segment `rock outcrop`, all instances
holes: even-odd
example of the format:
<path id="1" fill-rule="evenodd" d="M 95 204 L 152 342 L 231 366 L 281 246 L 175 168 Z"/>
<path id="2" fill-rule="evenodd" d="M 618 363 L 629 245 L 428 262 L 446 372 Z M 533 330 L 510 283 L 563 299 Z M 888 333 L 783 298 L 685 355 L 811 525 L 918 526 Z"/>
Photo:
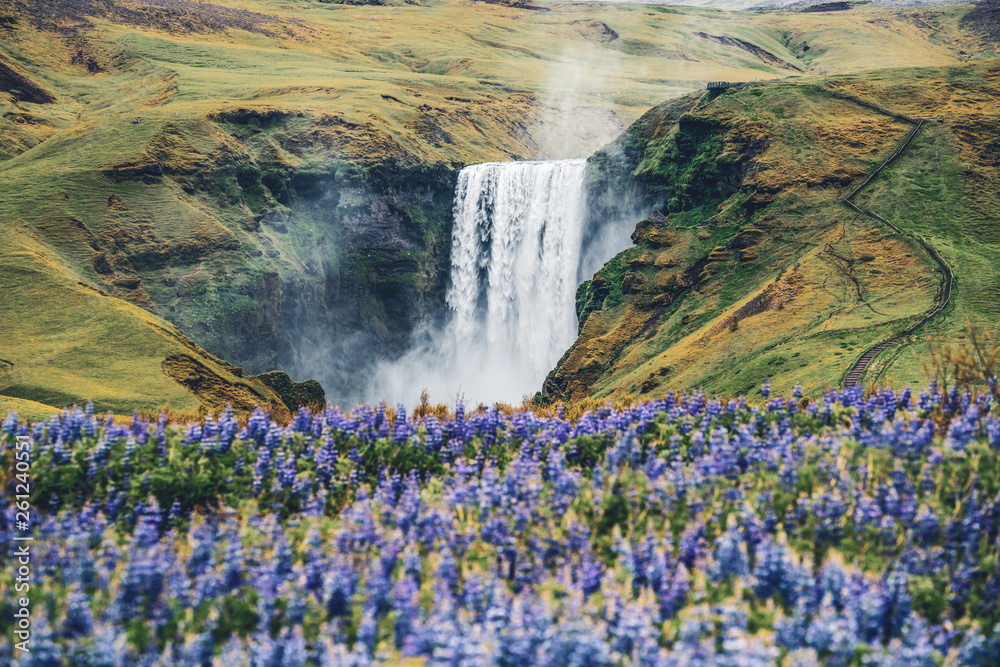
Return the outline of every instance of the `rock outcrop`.
<path id="1" fill-rule="evenodd" d="M 666 389 L 700 387 L 722 394 L 753 393 L 768 376 L 777 391 L 790 392 L 797 383 L 814 392 L 840 379 L 862 351 L 905 330 L 936 304 L 942 273 L 914 239 L 898 232 L 932 235 L 954 271 L 962 295 L 962 268 L 977 276 L 988 255 L 952 249 L 951 242 L 966 248 L 995 248 L 999 241 L 987 212 L 1000 201 L 995 134 L 998 60 L 937 70 L 895 70 L 892 87 L 880 79 L 852 78 L 757 84 L 673 100 L 649 111 L 622 137 L 590 159 L 592 217 L 589 223 L 595 231 L 611 217 L 616 202 L 625 202 L 642 215 L 632 235 L 633 247 L 617 255 L 581 286 L 576 299 L 581 334 L 546 380 L 539 401 L 662 394 Z M 894 225 L 861 215 L 840 200 L 896 149 L 913 128 L 906 118 L 940 118 L 865 191 L 871 208 L 886 212 Z M 998 290 L 996 280 L 965 282 L 965 308 L 993 321 L 998 308 L 987 303 Z M 900 385 L 924 379 L 916 357 L 899 353 L 875 369 L 876 374 L 899 373 Z"/>

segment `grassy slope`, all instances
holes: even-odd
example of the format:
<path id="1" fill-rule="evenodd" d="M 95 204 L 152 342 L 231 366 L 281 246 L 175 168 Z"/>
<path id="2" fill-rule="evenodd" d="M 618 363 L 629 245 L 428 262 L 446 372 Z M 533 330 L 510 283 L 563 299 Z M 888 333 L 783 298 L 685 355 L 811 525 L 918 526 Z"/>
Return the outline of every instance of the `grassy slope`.
<path id="1" fill-rule="evenodd" d="M 902 229 L 920 234 L 940 252 L 956 274 L 956 286 L 951 305 L 926 333 L 940 331 L 948 341 L 962 338 L 966 323 L 994 328 L 1000 316 L 1000 231 L 997 227 L 997 212 L 1000 208 L 1000 188 L 996 183 L 1000 152 L 1000 105 L 996 100 L 1000 83 L 1000 66 L 993 60 L 990 67 L 952 69 L 939 72 L 924 72 L 920 80 L 892 83 L 892 94 L 899 99 L 896 107 L 907 113 L 941 120 L 927 127 L 901 159 L 883 174 L 864 192 L 863 205 L 876 208 Z M 883 353 L 868 376 L 869 381 L 877 380 L 901 386 L 926 375 L 928 348 L 925 335 L 914 338 L 913 344 Z"/>
<path id="2" fill-rule="evenodd" d="M 856 76 L 760 85 L 707 98 L 675 126 L 640 126 L 644 162 L 625 160 L 620 167 L 661 174 L 645 181 L 662 203 L 676 193 L 686 211 L 672 212 L 666 228 L 647 223 L 637 234 L 638 244 L 601 270 L 589 288 L 630 284 L 632 294 L 610 299 L 586 317 L 581 337 L 547 382 L 550 395 L 570 397 L 650 393 L 669 387 L 702 386 L 721 395 L 754 391 L 764 377 L 773 376 L 779 392 L 798 384 L 814 391 L 839 380 L 862 351 L 932 308 L 941 274 L 917 246 L 837 202 L 869 170 L 891 154 L 909 129 L 907 124 L 844 98 L 851 95 L 908 115 L 942 120 L 927 127 L 908 152 L 858 197 L 861 204 L 926 237 L 943 254 L 958 276 L 955 298 L 939 323 L 946 337 L 957 337 L 966 317 L 979 324 L 995 323 L 1000 315 L 994 218 L 998 200 L 996 146 L 998 60 L 963 67 L 883 71 Z M 742 181 L 732 196 L 684 200 L 684 180 L 696 179 L 698 158 L 677 148 L 698 123 L 714 127 L 723 144 L 701 143 L 700 150 L 717 152 L 708 163 L 717 164 L 728 155 L 758 153 L 740 165 Z M 869 376 L 917 385 L 925 347 L 920 336 L 898 356 L 875 366 Z M 674 235 L 667 247 L 642 229 Z M 628 274 L 640 273 L 646 279 L 638 292 Z M 696 222 L 710 226 L 667 231 Z"/>
<path id="3" fill-rule="evenodd" d="M 32 415 L 44 407 L 77 403 L 82 396 L 93 400 L 98 410 L 126 411 L 134 409 L 192 411 L 202 407 L 217 409 L 228 403 L 244 408 L 255 403 L 268 406 L 279 415 L 283 409 L 277 396 L 255 378 L 242 378 L 232 366 L 213 357 L 189 341 L 173 325 L 129 303 L 98 291 L 81 281 L 80 276 L 58 262 L 58 256 L 34 237 L 30 231 L 9 222 L 0 241 L 0 249 L 6 260 L 0 276 L 0 288 L 4 295 L 5 316 L 0 321 L 0 340 L 8 341 L 0 382 L 4 389 L 4 406 L 20 409 L 26 406 Z M 190 358 L 202 366 L 204 386 L 194 393 L 172 378 L 178 357 Z"/>
<path id="4" fill-rule="evenodd" d="M 238 30 L 191 32 L 201 17 L 195 12 L 180 30 L 167 31 L 91 18 L 84 42 L 88 56 L 107 72 L 95 75 L 66 61 L 71 49 L 24 24 L 0 43 L 12 59 L 59 97 L 59 104 L 25 107 L 58 130 L 84 122 L 108 123 L 121 114 L 143 113 L 147 123 L 166 118 L 200 118 L 213 111 L 250 105 L 291 109 L 312 116 L 333 112 L 349 123 L 372 123 L 417 158 L 463 163 L 518 154 L 527 157 L 586 156 L 612 136 L 617 123 L 630 123 L 649 106 L 713 80 L 745 80 L 795 74 L 861 71 L 875 61 L 886 66 L 947 64 L 963 58 L 958 51 L 969 48 L 957 23 L 969 7 L 949 7 L 901 12 L 866 5 L 847 12 L 749 14 L 638 5 L 553 4 L 547 13 L 433 0 L 424 6 L 362 7 L 305 2 L 273 3 L 246 1 L 224 4 L 262 11 L 278 35 L 269 36 Z M 534 123 L 557 120 L 564 115 L 604 122 L 605 128 L 545 128 L 557 135 L 548 139 L 530 131 Z M 428 114 L 454 141 L 436 147 L 417 122 Z M 770 61 L 710 37 L 740 39 L 772 54 Z M 356 153 L 344 142 L 345 157 L 367 160 L 382 158 L 368 146 Z M 94 159 L 121 152 L 122 144 L 109 144 L 104 151 L 89 150 Z M 141 148 L 134 135 L 121 138 L 133 150 Z M 16 123 L 4 117 L 5 130 L 14 133 Z M 50 136 L 54 128 L 35 127 L 40 136 Z M 517 124 L 526 125 L 528 133 L 513 131 Z"/>
<path id="5" fill-rule="evenodd" d="M 346 261 L 333 250 L 318 258 L 317 247 L 336 247 L 336 238 L 323 242 L 323 221 L 300 211 L 290 229 L 266 221 L 286 214 L 259 167 L 271 165 L 284 173 L 337 172 L 337 163 L 371 166 L 391 160 L 452 165 L 496 159 L 585 155 L 658 100 L 702 85 L 705 80 L 771 78 L 803 70 L 816 73 L 857 71 L 868 63 L 941 65 L 961 58 L 962 35 L 957 23 L 967 8 L 892 11 L 871 7 L 827 14 L 743 14 L 649 6 L 552 4 L 546 13 L 432 0 L 421 6 L 367 7 L 246 0 L 221 4 L 258 13 L 234 18 L 193 5 L 178 15 L 150 13 L 135 21 L 105 10 L 81 17 L 56 9 L 38 26 L 33 5 L 14 1 L 5 10 L 0 45 L 4 64 L 56 98 L 52 104 L 37 104 L 0 93 L 0 218 L 10 233 L 3 239 L 4 280 L 14 286 L 4 302 L 4 338 L 16 370 L 0 379 L 0 393 L 59 403 L 94 397 L 120 408 L 163 402 L 188 408 L 196 399 L 158 370 L 175 341 L 150 332 L 151 310 L 180 324 L 199 341 L 220 340 L 231 323 L 260 316 L 252 307 L 269 280 L 308 275 L 319 263 Z M 52 336 L 27 344 L 21 336 L 40 317 Z M 769 52 L 765 58 L 712 37 L 731 36 Z M 346 208 L 363 205 L 366 191 L 347 188 Z M 280 112 L 281 125 L 261 125 L 252 116 Z M 114 356 L 98 352 L 108 336 L 119 346 Z"/>

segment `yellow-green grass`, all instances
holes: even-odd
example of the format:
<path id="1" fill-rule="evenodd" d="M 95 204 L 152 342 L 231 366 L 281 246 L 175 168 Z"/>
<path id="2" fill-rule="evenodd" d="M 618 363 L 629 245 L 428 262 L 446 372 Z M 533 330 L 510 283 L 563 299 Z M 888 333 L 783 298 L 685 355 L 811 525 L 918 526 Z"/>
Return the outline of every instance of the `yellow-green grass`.
<path id="1" fill-rule="evenodd" d="M 222 32 L 171 32 L 95 19 L 73 47 L 58 37 L 32 29 L 26 18 L 0 38 L 0 53 L 56 98 L 55 104 L 30 104 L 0 93 L 0 210 L 3 295 L 0 340 L 8 341 L 13 370 L 0 378 L 0 392 L 53 405 L 94 399 L 101 409 L 196 408 L 197 398 L 161 372 L 164 358 L 189 348 L 161 331 L 170 325 L 134 304 L 150 306 L 146 290 L 117 293 L 94 271 L 90 235 L 119 240 L 131 251 L 145 239 L 162 250 L 207 254 L 194 263 L 171 267 L 170 279 L 193 287 L 176 298 L 204 301 L 203 311 L 222 307 L 211 296 L 212 280 L 240 281 L 252 271 L 300 272 L 314 250 L 308 225 L 286 234 L 263 229 L 267 268 L 243 260 L 258 251 L 243 228 L 256 212 L 183 189 L 183 174 L 227 167 L 227 156 L 273 151 L 276 162 L 295 170 L 329 168 L 330 162 L 376 163 L 389 158 L 454 166 L 497 159 L 586 156 L 655 103 L 715 80 L 771 79 L 803 72 L 819 74 L 856 71 L 872 63 L 941 65 L 956 61 L 968 46 L 957 23 L 968 7 L 892 10 L 871 6 L 827 14 L 739 13 L 642 5 L 546 3 L 549 13 L 437 0 L 418 6 L 381 7 L 240 0 L 221 4 L 272 14 L 285 32 L 278 38 L 232 29 Z M 240 135 L 216 114 L 237 109 L 277 110 L 290 115 L 285 131 L 300 145 L 296 152 L 280 148 L 267 131 Z M 715 297 L 716 316 L 752 293 L 765 270 L 744 285 L 740 274 Z M 161 181 L 121 180 L 114 168 L 155 163 L 181 174 Z M 789 135 L 784 153 L 771 153 L 780 161 L 814 159 L 813 135 L 797 143 Z M 804 114 L 813 99 L 795 92 L 782 106 L 785 114 Z M 735 38 L 773 54 L 770 62 L 712 37 Z M 73 59 L 77 47 L 101 68 L 94 74 Z M 97 293 L 99 288 L 132 299 L 133 304 Z M 138 272 L 158 303 L 157 285 Z M 777 165 L 770 185 L 784 187 Z M 778 106 L 764 106 L 753 112 L 773 115 Z M 938 29 L 916 26 L 913 15 Z M 855 160 L 874 160 L 874 148 Z"/>
<path id="2" fill-rule="evenodd" d="M 7 220 L 0 244 L 4 264 L 0 276 L 0 291 L 4 296 L 4 317 L 0 319 L 0 339 L 5 342 L 0 370 L 0 395 L 6 400 L 18 399 L 41 405 L 64 407 L 92 400 L 99 411 L 113 411 L 122 415 L 136 409 L 151 411 L 163 408 L 189 414 L 206 407 L 219 410 L 226 402 L 247 404 L 247 398 L 273 408 L 278 398 L 254 378 L 244 379 L 234 374 L 232 367 L 211 356 L 189 340 L 170 323 L 134 305 L 112 297 L 84 283 L 81 276 L 60 261 L 57 253 L 40 241 L 37 234 L 16 220 Z M 166 372 L 178 357 L 191 359 L 202 368 L 200 385 L 196 390 L 177 381 Z"/>
<path id="3" fill-rule="evenodd" d="M 595 123 L 607 112 L 620 126 L 634 120 L 646 107 L 710 80 L 751 80 L 806 72 L 825 73 L 857 71 L 877 62 L 882 65 L 942 65 L 961 59 L 957 51 L 969 48 L 957 23 L 967 6 L 900 11 L 871 6 L 820 14 L 789 12 L 749 13 L 637 5 L 587 3 L 547 4 L 548 13 L 438 0 L 419 6 L 357 6 L 310 3 L 280 4 L 248 1 L 227 4 L 301 22 L 290 26 L 294 37 L 274 38 L 232 29 L 224 33 L 176 34 L 96 20 L 87 41 L 108 73 L 94 76 L 66 66 L 59 40 L 42 41 L 22 28 L 15 40 L 0 40 L 0 47 L 58 94 L 60 107 L 69 105 L 83 124 L 100 118 L 131 143 L 142 135 L 119 126 L 140 112 L 150 120 L 195 117 L 236 105 L 275 106 L 314 114 L 335 112 L 350 122 L 374 122 L 422 159 L 470 161 L 509 157 L 511 139 L 498 118 L 480 129 L 451 127 L 456 145 L 426 146 L 409 126 L 423 104 L 435 118 L 527 94 L 538 106 L 528 121 L 557 123 L 564 115 Z M 550 142 L 537 126 L 533 157 L 585 156 L 615 134 L 616 125 L 610 122 L 601 132 L 562 129 Z M 743 40 L 773 55 L 773 62 L 699 34 Z M 76 124 L 50 107 L 31 110 L 53 123 Z M 477 126 L 489 110 L 475 109 L 469 115 Z M 605 28 L 619 36 L 603 42 Z M 116 149 L 112 143 L 94 159 Z M 520 100 L 521 112 L 527 113 L 529 104 Z"/>
<path id="4" fill-rule="evenodd" d="M 723 155 L 748 137 L 767 147 L 750 161 L 741 191 L 720 204 L 712 226 L 681 231 L 697 241 L 647 253 L 649 261 L 639 261 L 637 248 L 620 256 L 653 285 L 664 272 L 678 272 L 707 256 L 711 270 L 669 306 L 653 327 L 648 325 L 650 295 L 640 293 L 590 316 L 580 337 L 559 371 L 576 389 L 597 398 L 647 394 L 695 386 L 724 395 L 752 392 L 766 376 L 777 391 L 788 392 L 798 383 L 812 394 L 840 381 L 863 351 L 906 330 L 939 303 L 942 273 L 921 246 L 869 217 L 856 214 L 839 201 L 865 174 L 893 154 L 912 125 L 848 98 L 854 97 L 896 113 L 933 118 L 907 151 L 857 196 L 857 203 L 926 238 L 942 255 L 957 275 L 951 304 L 931 327 L 878 357 L 864 380 L 919 387 L 926 383 L 924 335 L 940 327 L 947 340 L 959 338 L 966 319 L 979 326 L 1000 321 L 1000 275 L 995 218 L 1000 192 L 997 182 L 1000 60 L 952 68 L 881 71 L 846 77 L 771 83 L 727 93 L 705 102 L 690 116 L 720 123 L 724 134 Z M 727 246 L 739 229 L 751 225 L 763 230 L 764 240 L 746 250 Z M 740 216 L 743 205 L 763 192 L 772 193 L 770 202 L 749 219 Z M 647 148 L 648 172 L 670 156 Z M 759 302 L 770 294 L 767 308 L 750 313 L 748 304 Z M 685 213 L 670 215 L 670 222 L 692 222 Z M 654 131 L 670 137 L 666 128 Z"/>
<path id="5" fill-rule="evenodd" d="M 169 324 L 130 304 L 105 296 L 78 282 L 78 276 L 52 260 L 51 250 L 27 237 L 29 233 L 8 220 L 1 246 L 4 256 L 4 269 L 0 274 L 0 287 L 4 294 L 4 316 L 0 322 L 0 339 L 10 342 L 4 354 L 13 369 L 0 377 L 0 394 L 56 406 L 78 403 L 85 397 L 92 399 L 99 408 L 122 411 L 137 407 L 169 406 L 176 409 L 194 409 L 200 404 L 194 396 L 163 373 L 161 365 L 170 354 L 190 353 L 183 345 L 166 337 L 150 326 L 155 323 L 164 328 L 173 328 Z M 12 238 L 22 242 L 12 249 Z"/>
<path id="6" fill-rule="evenodd" d="M 1000 188 L 969 165 L 962 165 L 958 158 L 958 148 L 945 125 L 930 124 L 900 159 L 876 181 L 859 201 L 868 206 L 881 209 L 885 216 L 904 230 L 919 234 L 941 254 L 956 275 L 951 303 L 944 313 L 922 329 L 909 346 L 881 354 L 868 374 L 868 381 L 885 381 L 896 385 L 921 384 L 932 364 L 926 338 L 939 333 L 947 341 L 957 342 L 965 333 L 966 322 L 977 328 L 988 327 L 994 331 L 1000 322 L 1000 233 L 996 224 L 996 211 L 1000 209 Z M 994 123 L 1000 120 L 1000 109 L 982 109 L 992 113 Z"/>
<path id="7" fill-rule="evenodd" d="M 60 412 L 57 408 L 33 401 L 3 396 L 0 396 L 0 414 L 5 418 L 12 410 L 16 413 L 20 419 L 26 419 L 34 422 L 46 420 L 55 413 Z"/>
<path id="8" fill-rule="evenodd" d="M 239 31 L 216 34 L 169 34 L 97 21 L 88 41 L 109 72 L 94 76 L 65 65 L 66 51 L 58 40 L 40 41 L 38 34 L 22 29 L 15 40 L 0 40 L 0 47 L 58 95 L 58 105 L 13 105 L 0 97 L 0 111 L 25 113 L 38 121 L 4 128 L 47 140 L 1 167 L 19 194 L 44 171 L 49 182 L 59 182 L 76 172 L 87 172 L 138 158 L 165 122 L 187 123 L 184 135 L 190 138 L 190 122 L 216 111 L 247 106 L 293 110 L 310 116 L 335 115 L 345 123 L 374 125 L 417 159 L 463 163 L 517 157 L 586 156 L 653 103 L 713 80 L 745 80 L 795 74 L 793 70 L 768 65 L 744 50 L 695 36 L 699 33 L 743 39 L 806 71 L 854 71 L 870 64 L 954 63 L 961 34 L 956 21 L 967 8 L 953 7 L 920 10 L 921 19 L 941 26 L 940 34 L 915 27 L 907 14 L 865 5 L 847 12 L 807 14 L 785 12 L 753 14 L 631 5 L 555 4 L 545 13 L 446 1 L 419 6 L 390 7 L 240 2 L 232 5 L 305 21 L 297 39 L 276 39 Z M 423 117 L 430 117 L 453 141 L 436 146 L 421 135 Z M 611 42 L 596 41 L 594 25 L 607 26 L 620 36 Z M 342 145 L 350 158 L 379 159 L 379 155 L 359 155 Z M 31 163 L 37 171 L 19 171 L 22 164 Z M 802 44 L 815 44 L 799 58 Z"/>
<path id="9" fill-rule="evenodd" d="M 656 390 L 697 386 L 724 396 L 755 392 L 764 377 L 771 377 L 774 390 L 789 393 L 797 383 L 813 393 L 838 382 L 861 352 L 893 331 L 902 330 L 914 317 L 932 307 L 935 285 L 925 277 L 932 265 L 917 257 L 914 249 L 900 243 L 891 249 L 910 253 L 909 262 L 895 269 L 901 273 L 888 282 L 860 267 L 856 273 L 865 301 L 858 300 L 854 284 L 822 248 L 827 244 L 856 257 L 877 249 L 885 241 L 866 223 L 848 223 L 848 215 L 832 206 L 817 212 L 833 222 L 824 229 L 808 226 L 788 238 L 784 248 L 770 247 L 779 254 L 778 266 L 788 265 L 784 278 L 794 277 L 791 297 L 778 307 L 739 319 L 734 330 L 729 320 L 738 309 L 775 282 L 777 270 L 763 280 L 735 266 L 723 267 L 703 289 L 686 297 L 653 335 L 622 356 L 613 373 L 597 386 L 596 397 L 641 393 L 643 381 L 668 367 Z M 720 308 L 719 298 L 727 287 L 751 291 L 727 308 Z M 683 318 L 695 315 L 695 328 L 682 325 Z M 900 289 L 901 279 L 911 282 L 904 291 Z"/>

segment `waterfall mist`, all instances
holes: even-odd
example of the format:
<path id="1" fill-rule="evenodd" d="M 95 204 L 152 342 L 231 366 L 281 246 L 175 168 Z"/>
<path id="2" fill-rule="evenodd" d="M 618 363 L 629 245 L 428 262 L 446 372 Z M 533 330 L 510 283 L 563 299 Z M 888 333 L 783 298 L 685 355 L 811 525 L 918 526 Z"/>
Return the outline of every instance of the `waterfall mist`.
<path id="1" fill-rule="evenodd" d="M 490 163 L 468 166 L 460 172 L 455 196 L 451 259 L 451 280 L 447 294 L 448 315 L 442 328 L 425 325 L 416 331 L 411 349 L 400 359 L 379 365 L 365 393 L 372 399 L 413 404 L 426 387 L 434 401 L 451 401 L 460 396 L 468 402 L 519 402 L 525 394 L 533 394 L 578 334 L 575 304 L 585 213 L 585 159 L 555 161 Z"/>

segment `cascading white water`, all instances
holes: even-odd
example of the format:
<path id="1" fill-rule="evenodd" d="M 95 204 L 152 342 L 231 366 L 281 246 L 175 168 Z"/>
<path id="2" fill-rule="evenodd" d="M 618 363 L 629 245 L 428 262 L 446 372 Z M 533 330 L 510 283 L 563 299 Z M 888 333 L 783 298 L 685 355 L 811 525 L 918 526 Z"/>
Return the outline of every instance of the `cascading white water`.
<path id="1" fill-rule="evenodd" d="M 576 278 L 582 236 L 584 159 L 553 162 L 488 163 L 465 168 L 459 175 L 452 242 L 452 283 L 447 296 L 460 366 L 472 369 L 488 367 L 496 377 L 514 371 L 522 393 L 540 385 L 545 376 L 576 337 L 577 324 L 574 309 Z"/>
<path id="2" fill-rule="evenodd" d="M 467 167 L 460 172 L 455 198 L 451 259 L 451 283 L 446 296 L 450 313 L 443 331 L 423 331 L 423 340 L 397 363 L 379 369 L 373 387 L 373 396 L 411 404 L 424 386 L 436 401 L 450 401 L 460 394 L 469 402 L 520 401 L 523 395 L 539 389 L 546 375 L 576 338 L 575 294 L 583 228 L 585 159 L 559 161 L 490 163 Z"/>

